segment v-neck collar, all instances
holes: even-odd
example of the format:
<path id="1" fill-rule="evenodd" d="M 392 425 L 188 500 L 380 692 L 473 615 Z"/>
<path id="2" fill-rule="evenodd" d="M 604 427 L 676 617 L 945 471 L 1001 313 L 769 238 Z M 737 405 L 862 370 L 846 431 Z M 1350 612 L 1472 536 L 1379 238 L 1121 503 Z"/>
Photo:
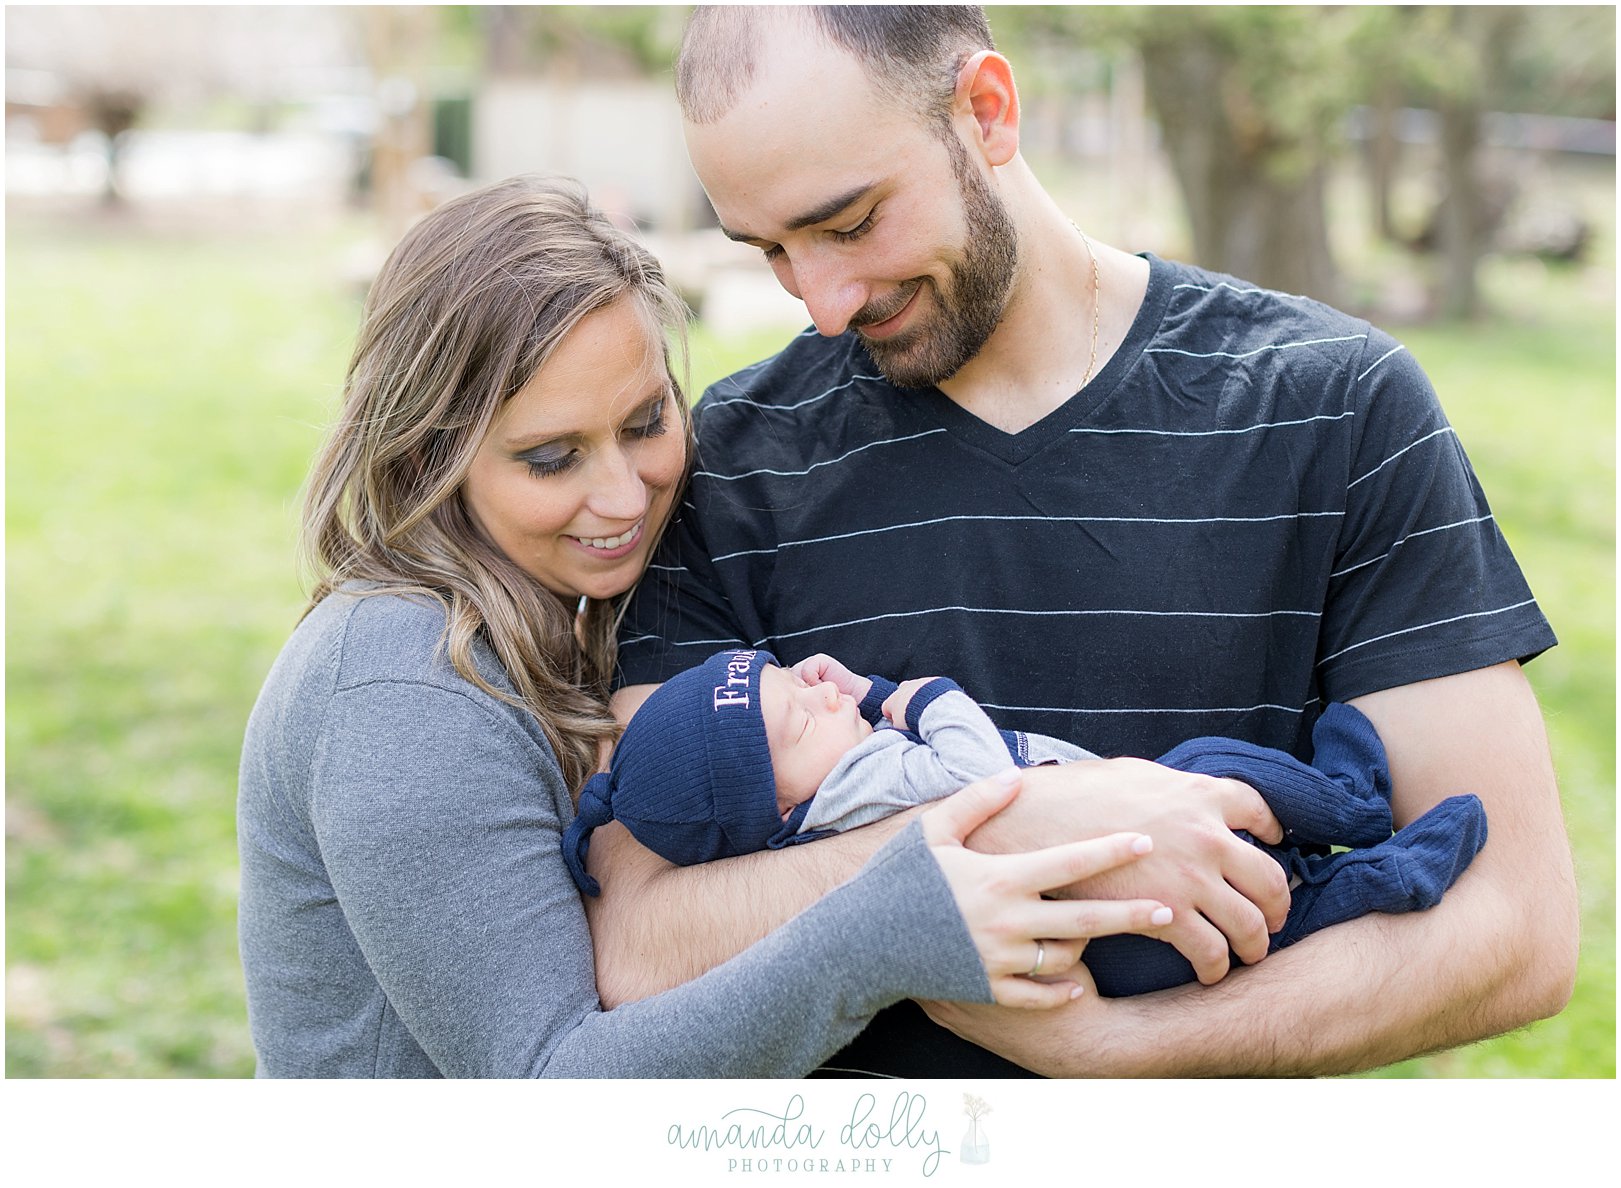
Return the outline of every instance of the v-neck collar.
<path id="1" fill-rule="evenodd" d="M 1042 419 L 1015 433 L 1006 433 L 962 408 L 937 387 L 915 390 L 909 394 L 923 400 L 933 420 L 961 440 L 1016 467 L 1086 421 L 1109 400 L 1160 325 L 1171 290 L 1168 264 L 1148 252 L 1140 254 L 1151 266 L 1147 289 L 1127 334 L 1104 368 L 1082 389 Z"/>

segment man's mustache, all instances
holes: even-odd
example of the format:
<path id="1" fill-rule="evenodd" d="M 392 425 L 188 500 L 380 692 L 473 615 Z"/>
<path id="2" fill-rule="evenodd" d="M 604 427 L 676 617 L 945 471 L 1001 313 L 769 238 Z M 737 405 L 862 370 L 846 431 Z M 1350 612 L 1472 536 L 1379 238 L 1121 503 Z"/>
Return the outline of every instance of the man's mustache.
<path id="1" fill-rule="evenodd" d="M 907 304 L 923 283 L 923 279 L 917 279 L 901 286 L 894 297 L 882 303 L 870 302 L 859 310 L 851 317 L 851 324 L 857 328 L 885 321 L 899 313 Z"/>

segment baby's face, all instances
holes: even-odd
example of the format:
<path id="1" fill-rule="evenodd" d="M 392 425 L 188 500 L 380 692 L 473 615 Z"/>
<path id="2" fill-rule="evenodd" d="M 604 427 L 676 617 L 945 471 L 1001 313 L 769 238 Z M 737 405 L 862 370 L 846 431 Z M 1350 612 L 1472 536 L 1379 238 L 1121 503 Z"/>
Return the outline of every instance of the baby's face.
<path id="1" fill-rule="evenodd" d="M 844 755 L 872 733 L 872 727 L 861 717 L 856 699 L 840 692 L 830 683 L 808 685 L 790 670 L 770 665 L 761 673 L 760 688 L 761 708 L 773 767 L 779 813 L 786 817 L 796 806 L 811 797 Z"/>

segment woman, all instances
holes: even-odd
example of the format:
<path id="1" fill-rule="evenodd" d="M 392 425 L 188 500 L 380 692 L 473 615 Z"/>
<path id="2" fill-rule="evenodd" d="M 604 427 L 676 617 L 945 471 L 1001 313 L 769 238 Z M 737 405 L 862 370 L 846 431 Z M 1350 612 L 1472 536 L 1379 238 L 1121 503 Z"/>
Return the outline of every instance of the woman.
<path id="1" fill-rule="evenodd" d="M 990 858 L 962 849 L 959 840 L 1013 796 L 1008 785 L 971 788 L 898 835 L 854 879 L 730 962 L 672 991 L 604 1013 L 595 993 L 590 930 L 559 851 L 572 800 L 617 732 L 606 706 L 617 601 L 637 580 L 678 492 L 688 454 L 687 412 L 668 370 L 665 336 L 684 316 L 653 258 L 591 209 L 573 183 L 518 178 L 464 196 L 429 215 L 395 249 L 370 293 L 339 420 L 316 464 L 307 497 L 303 542 L 317 577 L 309 609 L 270 673 L 247 728 L 240 785 L 241 945 L 261 1076 L 753 1076 L 802 1074 L 843 1043 L 875 1009 L 906 996 L 1055 1005 L 1072 991 L 1014 975 L 1067 970 L 1081 951 L 1074 912 L 1040 901 L 1038 891 L 1129 860 L 1144 841 L 1131 834 L 1016 857 Z M 1100 904 L 1102 928 L 1145 930 L 1157 903 Z"/>

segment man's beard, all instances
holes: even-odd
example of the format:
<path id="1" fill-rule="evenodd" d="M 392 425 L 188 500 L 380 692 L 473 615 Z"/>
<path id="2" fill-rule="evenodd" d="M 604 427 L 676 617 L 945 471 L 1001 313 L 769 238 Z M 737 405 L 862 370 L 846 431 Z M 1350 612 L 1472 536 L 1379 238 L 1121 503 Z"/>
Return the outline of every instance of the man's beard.
<path id="1" fill-rule="evenodd" d="M 933 291 L 933 317 L 925 310 L 918 324 L 888 339 L 863 341 L 871 358 L 890 382 L 902 388 L 929 388 L 949 379 L 978 354 L 1001 321 L 1008 300 L 1017 263 L 1017 232 L 1002 203 L 971 165 L 961 143 L 948 133 L 947 142 L 959 188 L 967 230 L 961 260 L 950 264 L 950 290 L 942 291 L 931 279 L 921 278 L 901 287 L 900 300 L 868 305 L 851 319 L 856 329 L 894 316 L 923 286 Z"/>

